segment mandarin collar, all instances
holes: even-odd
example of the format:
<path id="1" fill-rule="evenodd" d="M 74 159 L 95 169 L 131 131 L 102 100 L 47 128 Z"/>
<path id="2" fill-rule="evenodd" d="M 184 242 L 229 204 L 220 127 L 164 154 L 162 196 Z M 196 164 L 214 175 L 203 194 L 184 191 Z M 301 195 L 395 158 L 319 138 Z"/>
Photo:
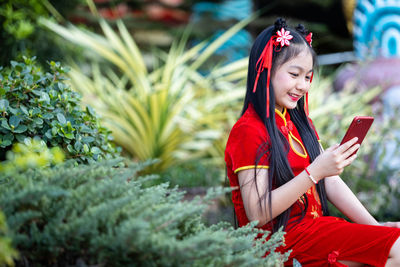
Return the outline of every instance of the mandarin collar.
<path id="1" fill-rule="evenodd" d="M 281 112 L 277 109 L 275 109 L 275 119 L 277 124 L 280 125 L 287 126 L 287 122 L 290 121 L 290 115 L 286 108 L 283 108 L 285 109 Z M 255 110 L 252 104 L 250 102 L 248 106 L 248 107 L 245 113 L 246 113 L 249 115 L 258 115 Z"/>
<path id="2" fill-rule="evenodd" d="M 290 115 L 286 108 L 283 108 L 285 109 L 281 112 L 277 109 L 275 109 L 275 111 L 276 117 L 275 115 L 276 122 L 277 124 L 287 126 L 287 122 L 290 121 Z"/>

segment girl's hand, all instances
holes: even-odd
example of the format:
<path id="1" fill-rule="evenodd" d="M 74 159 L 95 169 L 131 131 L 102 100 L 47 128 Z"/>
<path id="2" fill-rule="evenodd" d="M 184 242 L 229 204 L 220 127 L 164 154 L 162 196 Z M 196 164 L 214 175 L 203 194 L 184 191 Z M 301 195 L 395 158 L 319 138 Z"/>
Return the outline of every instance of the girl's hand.
<path id="1" fill-rule="evenodd" d="M 356 154 L 352 155 L 361 146 L 356 143 L 359 138 L 356 137 L 341 145 L 335 145 L 330 147 L 317 157 L 308 168 L 309 172 L 318 180 L 331 176 L 338 175 L 342 173 L 344 168 L 352 163 L 356 159 Z"/>
<path id="2" fill-rule="evenodd" d="M 386 222 L 381 224 L 383 225 L 383 226 L 396 228 L 400 228 L 400 222 Z"/>

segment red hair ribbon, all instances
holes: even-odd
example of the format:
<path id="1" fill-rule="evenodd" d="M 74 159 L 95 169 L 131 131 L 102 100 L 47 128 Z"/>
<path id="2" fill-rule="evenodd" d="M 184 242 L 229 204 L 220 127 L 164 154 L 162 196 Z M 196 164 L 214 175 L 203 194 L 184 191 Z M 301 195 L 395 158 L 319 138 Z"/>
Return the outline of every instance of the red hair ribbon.
<path id="1" fill-rule="evenodd" d="M 268 69 L 267 75 L 266 96 L 266 114 L 269 119 L 269 93 L 270 75 L 272 64 L 272 60 L 274 47 L 281 45 L 281 49 L 284 45 L 289 46 L 290 44 L 289 40 L 290 40 L 294 37 L 290 33 L 290 31 L 286 31 L 283 27 L 281 30 L 276 32 L 276 35 L 272 35 L 261 54 L 256 64 L 257 71 L 257 75 L 255 81 L 253 92 L 255 94 L 260 74 L 265 70 L 263 69 Z M 258 64 L 258 69 L 257 67 Z"/>
<path id="2" fill-rule="evenodd" d="M 312 45 L 311 46 L 312 40 L 312 32 L 310 32 L 305 38 L 307 42 L 308 42 L 311 47 Z"/>
<path id="3" fill-rule="evenodd" d="M 305 95 L 304 108 L 305 111 L 307 116 L 309 116 L 309 96 L 308 91 Z M 311 73 L 310 83 L 312 82 L 313 78 L 313 73 Z"/>
<path id="4" fill-rule="evenodd" d="M 266 92 L 267 96 L 267 108 L 266 113 L 267 111 L 267 119 L 269 116 L 269 94 L 270 74 L 272 62 L 272 57 L 274 42 L 273 37 L 271 37 L 266 46 L 262 52 L 256 64 L 256 68 L 258 64 L 257 74 L 253 90 L 253 93 L 255 93 L 257 88 L 258 80 L 260 75 L 264 70 L 266 68 L 268 69 L 267 78 Z"/>

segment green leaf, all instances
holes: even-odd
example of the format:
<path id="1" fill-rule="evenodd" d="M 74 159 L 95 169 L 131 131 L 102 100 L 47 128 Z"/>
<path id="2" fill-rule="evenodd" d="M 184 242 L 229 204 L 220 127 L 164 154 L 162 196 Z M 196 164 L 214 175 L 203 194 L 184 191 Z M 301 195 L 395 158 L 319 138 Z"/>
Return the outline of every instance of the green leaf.
<path id="1" fill-rule="evenodd" d="M 46 113 L 42 115 L 42 118 L 45 119 L 49 120 L 54 118 L 54 115 L 51 113 Z"/>
<path id="2" fill-rule="evenodd" d="M 47 137 L 48 139 L 52 139 L 52 137 L 53 137 L 51 129 L 47 130 L 49 131 L 46 131 L 45 135 L 44 133 L 45 137 Z"/>
<path id="3" fill-rule="evenodd" d="M 2 127 L 8 130 L 11 130 L 10 125 L 9 127 L 8 123 L 6 119 L 3 119 L 1 125 Z"/>
<path id="4" fill-rule="evenodd" d="M 74 139 L 74 134 L 72 133 L 64 133 L 64 136 L 69 139 Z"/>
<path id="5" fill-rule="evenodd" d="M 9 109 L 12 114 L 17 115 L 19 113 L 19 109 L 17 108 L 13 108 L 10 106 L 9 105 Z"/>
<path id="6" fill-rule="evenodd" d="M 94 131 L 85 125 L 82 125 L 81 128 L 80 132 L 81 131 L 83 133 L 87 133 L 92 134 Z"/>
<path id="7" fill-rule="evenodd" d="M 83 137 L 82 140 L 83 143 L 90 143 L 96 140 L 94 139 L 96 138 L 89 136 L 85 137 Z"/>
<path id="8" fill-rule="evenodd" d="M 23 143 L 26 137 L 25 135 L 21 134 L 16 134 L 15 137 L 19 143 Z"/>
<path id="9" fill-rule="evenodd" d="M 39 118 L 35 118 L 34 121 L 37 125 L 43 125 L 43 121 L 44 123 L 43 119 Z"/>
<path id="10" fill-rule="evenodd" d="M 66 123 L 68 131 L 75 131 L 75 128 L 73 128 L 70 121 L 67 121 L 67 125 Z"/>
<path id="11" fill-rule="evenodd" d="M 24 105 L 21 104 L 20 107 L 21 111 L 26 115 L 29 116 L 29 113 L 27 109 Z"/>
<path id="12" fill-rule="evenodd" d="M 14 138 L 14 136 L 10 134 L 9 134 L 2 136 L 1 145 L 2 147 L 6 147 L 12 144 L 12 142 Z"/>
<path id="13" fill-rule="evenodd" d="M 59 113 L 57 113 L 57 118 L 59 122 L 63 125 L 67 122 L 63 114 Z"/>
<path id="14" fill-rule="evenodd" d="M 41 92 L 41 96 L 40 97 L 39 102 L 44 102 L 48 103 L 50 102 L 50 98 L 48 94 L 45 92 Z"/>
<path id="15" fill-rule="evenodd" d="M 101 150 L 97 147 L 92 147 L 90 151 L 94 154 L 100 154 L 101 152 Z"/>
<path id="16" fill-rule="evenodd" d="M 9 125 L 12 127 L 16 127 L 20 124 L 21 120 L 18 116 L 13 115 L 13 116 L 10 117 L 9 121 Z"/>
<path id="17" fill-rule="evenodd" d="M 12 143 L 13 142 L 9 140 L 5 140 L 1 142 L 1 147 L 6 147 L 11 145 Z"/>
<path id="18" fill-rule="evenodd" d="M 76 151 L 80 151 L 83 146 L 81 142 L 77 141 L 74 145 L 74 147 Z"/>
<path id="19" fill-rule="evenodd" d="M 22 125 L 22 124 L 20 125 L 12 131 L 15 133 L 22 133 L 26 131 L 28 129 L 26 125 Z"/>
<path id="20" fill-rule="evenodd" d="M 58 132 L 58 129 L 56 127 L 52 127 L 51 132 L 54 137 Z"/>
<path id="21" fill-rule="evenodd" d="M 68 144 L 70 145 L 67 145 L 67 148 L 68 152 L 72 153 L 73 151 L 74 153 L 74 150 L 72 146 L 73 145 Z"/>
<path id="22" fill-rule="evenodd" d="M 7 107 L 8 109 L 9 103 L 7 99 L 6 99 L 0 99 L 0 112 L 2 112 L 6 111 Z"/>
<path id="23" fill-rule="evenodd" d="M 88 113 L 92 116 L 95 117 L 96 115 L 92 107 L 88 106 L 86 108 Z"/>
<path id="24" fill-rule="evenodd" d="M 20 64 L 16 61 L 12 60 L 13 61 L 10 61 L 11 66 L 14 68 L 15 68 Z"/>
<path id="25" fill-rule="evenodd" d="M 23 143 L 28 146 L 31 146 L 32 144 L 32 139 L 30 138 L 25 138 Z"/>
<path id="26" fill-rule="evenodd" d="M 87 153 L 89 152 L 89 148 L 87 144 L 84 144 L 83 146 L 83 150 L 86 154 Z"/>

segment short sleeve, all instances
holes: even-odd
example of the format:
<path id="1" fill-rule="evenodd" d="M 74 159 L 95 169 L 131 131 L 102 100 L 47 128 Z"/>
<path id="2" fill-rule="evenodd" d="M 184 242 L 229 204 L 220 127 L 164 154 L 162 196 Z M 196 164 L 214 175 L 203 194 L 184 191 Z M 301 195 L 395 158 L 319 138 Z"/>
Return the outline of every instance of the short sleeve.
<path id="1" fill-rule="evenodd" d="M 320 142 L 320 139 L 315 127 L 312 120 L 310 120 L 312 119 L 308 117 L 309 122 L 311 127 L 314 131 L 316 135 L 318 141 Z"/>
<path id="2" fill-rule="evenodd" d="M 267 140 L 267 132 L 265 128 L 258 125 L 262 125 L 263 124 L 244 124 L 240 125 L 235 125 L 232 129 L 227 143 L 226 152 L 226 156 L 230 162 L 232 170 L 236 173 L 242 170 L 251 169 L 256 167 L 257 158 L 260 158 L 257 163 L 257 168 L 268 168 L 268 164 L 269 146 Z"/>

